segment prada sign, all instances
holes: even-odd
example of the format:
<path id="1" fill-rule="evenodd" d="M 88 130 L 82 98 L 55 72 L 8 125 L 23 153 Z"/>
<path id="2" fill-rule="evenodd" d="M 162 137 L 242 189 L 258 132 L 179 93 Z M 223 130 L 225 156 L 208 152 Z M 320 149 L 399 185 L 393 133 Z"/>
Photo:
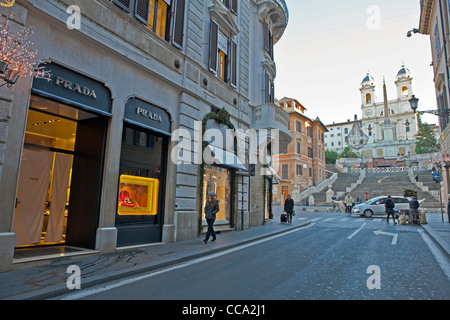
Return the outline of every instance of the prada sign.
<path id="1" fill-rule="evenodd" d="M 44 64 L 45 69 L 49 70 L 51 75 L 51 80 L 49 81 L 42 79 L 34 79 L 33 83 L 32 92 L 39 95 L 66 103 L 90 111 L 99 112 L 105 115 L 111 115 L 111 94 L 108 88 L 103 84 L 97 81 L 54 63 Z"/>
<path id="2" fill-rule="evenodd" d="M 171 135 L 171 123 L 170 116 L 165 110 L 154 105 L 134 97 L 129 99 L 126 103 L 125 108 L 125 121 L 136 125 L 150 129 L 165 135 Z"/>
<path id="3" fill-rule="evenodd" d="M 162 119 L 161 115 L 154 113 L 153 112 L 140 107 L 136 107 L 136 113 L 141 116 L 148 119 L 162 123 L 163 122 Z"/>
<path id="4" fill-rule="evenodd" d="M 58 76 L 57 75 L 55 83 L 57 87 L 61 85 L 63 88 L 79 93 L 77 94 L 82 94 L 86 96 L 90 97 L 94 99 L 98 99 L 96 95 L 95 90 L 87 87 L 83 87 L 76 83 L 76 84 L 73 83 L 69 80 L 64 79 Z"/>

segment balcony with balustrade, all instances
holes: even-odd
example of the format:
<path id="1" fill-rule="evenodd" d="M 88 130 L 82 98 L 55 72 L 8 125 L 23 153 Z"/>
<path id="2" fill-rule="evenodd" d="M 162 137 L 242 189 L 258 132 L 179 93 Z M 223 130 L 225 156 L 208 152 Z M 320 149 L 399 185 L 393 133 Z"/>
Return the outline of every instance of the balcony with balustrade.
<path id="1" fill-rule="evenodd" d="M 287 26 L 289 19 L 289 13 L 288 8 L 284 0 L 251 0 L 255 5 L 258 9 L 258 15 L 261 20 L 268 16 L 271 21 L 272 25 L 272 30 L 274 43 L 277 43 L 281 38 Z"/>

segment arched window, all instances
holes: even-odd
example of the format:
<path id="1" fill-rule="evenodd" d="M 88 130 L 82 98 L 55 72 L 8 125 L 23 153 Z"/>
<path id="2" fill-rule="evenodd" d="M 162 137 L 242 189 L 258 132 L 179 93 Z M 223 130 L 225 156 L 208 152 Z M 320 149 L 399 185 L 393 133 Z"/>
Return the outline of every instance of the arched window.
<path id="1" fill-rule="evenodd" d="M 371 104 L 372 103 L 372 99 L 371 94 L 367 93 L 366 96 L 366 104 Z"/>
<path id="2" fill-rule="evenodd" d="M 404 86 L 406 87 L 402 87 L 402 97 L 407 97 L 409 96 L 409 92 L 408 87 Z"/>

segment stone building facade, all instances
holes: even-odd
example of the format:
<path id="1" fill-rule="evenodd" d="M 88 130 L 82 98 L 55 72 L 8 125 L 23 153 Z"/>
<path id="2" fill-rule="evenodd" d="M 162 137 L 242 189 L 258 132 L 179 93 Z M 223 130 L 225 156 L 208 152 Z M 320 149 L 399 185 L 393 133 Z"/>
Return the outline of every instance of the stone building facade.
<path id="1" fill-rule="evenodd" d="M 273 83 L 276 76 L 273 48 L 283 34 L 288 22 L 288 10 L 284 1 L 250 0 L 47 0 L 17 0 L 14 6 L 1 12 L 4 20 L 9 9 L 15 12 L 13 22 L 19 26 L 35 26 L 34 45 L 48 64 L 42 65 L 53 74 L 49 82 L 41 79 L 21 78 L 14 87 L 0 87 L 1 112 L 0 127 L 0 200 L 3 206 L 0 215 L 0 271 L 10 270 L 22 262 L 21 250 L 41 247 L 44 256 L 33 257 L 46 261 L 45 248 L 58 247 L 64 256 L 72 255 L 66 248 L 72 248 L 77 253 L 104 254 L 123 248 L 193 239 L 201 235 L 204 223 L 202 215 L 206 192 L 215 190 L 221 206 L 217 227 L 223 230 L 235 230 L 262 224 L 269 215 L 268 197 L 271 178 L 259 173 L 265 164 L 250 165 L 245 158 L 236 160 L 237 146 L 249 153 L 248 140 L 239 141 L 235 147 L 228 141 L 220 148 L 212 144 L 213 139 L 202 134 L 209 129 L 260 129 L 277 130 L 281 149 L 290 142 L 289 115 L 275 104 Z M 201 157 L 208 142 L 216 159 L 213 164 L 206 164 Z M 180 158 L 182 154 L 181 142 L 191 144 L 190 161 Z M 229 154 L 236 161 L 228 162 L 216 157 Z M 38 167 L 46 174 L 36 175 Z"/>

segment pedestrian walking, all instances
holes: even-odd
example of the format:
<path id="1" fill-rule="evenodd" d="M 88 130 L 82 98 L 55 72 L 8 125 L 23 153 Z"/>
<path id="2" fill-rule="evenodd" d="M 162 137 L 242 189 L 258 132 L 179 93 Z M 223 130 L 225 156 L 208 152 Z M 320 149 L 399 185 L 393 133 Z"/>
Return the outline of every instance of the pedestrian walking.
<path id="1" fill-rule="evenodd" d="M 286 212 L 288 220 L 288 224 L 291 224 L 292 222 L 292 218 L 294 207 L 294 201 L 291 197 L 289 193 L 287 196 L 287 198 L 284 204 L 284 211 Z"/>
<path id="2" fill-rule="evenodd" d="M 450 224 L 450 194 L 449 196 L 448 206 L 447 209 L 448 221 Z"/>
<path id="3" fill-rule="evenodd" d="M 212 237 L 212 241 L 216 241 L 216 234 L 213 227 L 214 224 L 216 219 L 216 215 L 219 210 L 219 204 L 215 193 L 211 191 L 210 193 L 209 191 L 208 197 L 205 208 L 204 207 L 205 216 L 207 223 L 208 227 L 206 235 L 203 241 L 206 245 L 211 235 Z"/>
<path id="4" fill-rule="evenodd" d="M 346 212 L 350 214 L 351 216 L 351 211 L 354 204 L 354 201 L 353 196 L 352 198 L 350 194 L 347 194 L 347 195 L 344 200 L 344 202 L 346 206 Z"/>
<path id="5" fill-rule="evenodd" d="M 392 218 L 395 226 L 396 223 L 395 220 L 394 210 L 395 204 L 393 201 L 391 196 L 388 196 L 388 197 L 385 204 L 385 211 L 387 215 L 387 219 L 386 221 L 388 225 L 389 223 L 389 218 L 392 214 Z"/>
<path id="6" fill-rule="evenodd" d="M 417 200 L 416 196 L 412 196 L 412 200 L 409 202 L 410 212 L 409 218 L 409 222 L 412 223 L 413 214 L 417 214 L 419 213 L 418 209 L 420 205 L 418 201 Z"/>

